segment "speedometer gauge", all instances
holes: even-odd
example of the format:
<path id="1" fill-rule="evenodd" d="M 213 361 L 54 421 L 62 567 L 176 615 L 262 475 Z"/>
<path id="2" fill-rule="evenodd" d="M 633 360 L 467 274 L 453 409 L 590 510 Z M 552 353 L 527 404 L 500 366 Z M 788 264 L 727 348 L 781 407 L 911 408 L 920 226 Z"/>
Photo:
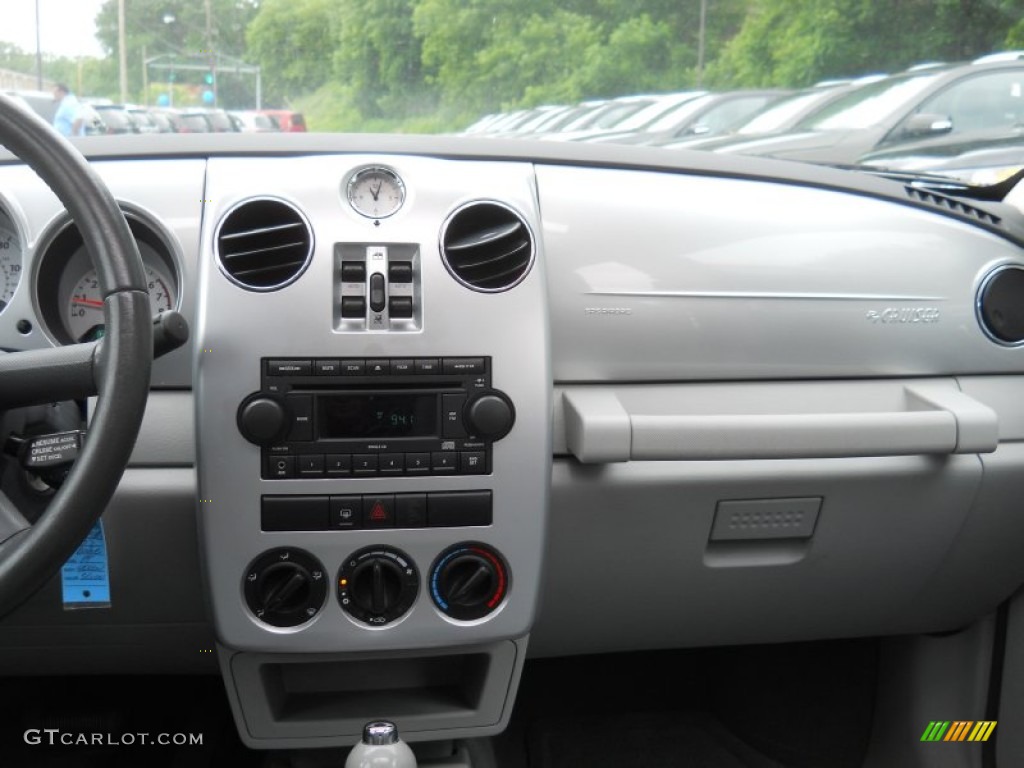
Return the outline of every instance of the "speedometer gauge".
<path id="1" fill-rule="evenodd" d="M 17 234 L 10 222 L 0 213 L 0 313 L 7 306 L 14 294 L 20 280 L 22 269 L 22 248 Z"/>
<path id="2" fill-rule="evenodd" d="M 91 268 L 75 284 L 64 313 L 66 328 L 72 339 L 79 342 L 93 340 L 102 337 L 104 328 L 103 299 L 96 270 Z M 144 264 L 145 272 L 150 299 L 151 312 L 154 316 L 160 313 L 174 308 L 173 282 L 159 270 L 148 264 Z"/>

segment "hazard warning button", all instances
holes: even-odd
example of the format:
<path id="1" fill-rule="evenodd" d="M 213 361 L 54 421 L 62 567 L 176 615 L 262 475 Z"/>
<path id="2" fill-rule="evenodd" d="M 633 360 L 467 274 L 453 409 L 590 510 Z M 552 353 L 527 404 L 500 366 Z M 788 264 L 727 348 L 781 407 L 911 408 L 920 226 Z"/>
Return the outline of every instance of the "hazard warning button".
<path id="1" fill-rule="evenodd" d="M 374 496 L 368 495 L 362 498 L 362 527 L 367 529 L 380 528 L 391 528 L 395 526 L 395 498 L 393 494 L 387 494 Z"/>

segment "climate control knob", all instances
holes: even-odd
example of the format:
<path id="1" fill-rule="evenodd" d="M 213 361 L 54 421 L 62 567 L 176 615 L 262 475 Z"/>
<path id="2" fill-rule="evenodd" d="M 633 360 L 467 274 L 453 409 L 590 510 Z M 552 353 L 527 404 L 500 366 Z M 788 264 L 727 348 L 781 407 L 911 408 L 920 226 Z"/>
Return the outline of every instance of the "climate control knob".
<path id="1" fill-rule="evenodd" d="M 277 400 L 264 396 L 256 395 L 246 399 L 239 408 L 237 416 L 237 425 L 243 437 L 250 442 L 262 446 L 270 446 L 281 439 L 289 425 L 289 417 L 284 405 Z"/>
<path id="2" fill-rule="evenodd" d="M 495 390 L 472 399 L 466 406 L 464 416 L 467 431 L 473 436 L 494 441 L 498 440 L 508 434 L 515 422 L 515 410 L 509 398 L 502 393 Z"/>
<path id="3" fill-rule="evenodd" d="M 246 572 L 244 583 L 244 594 L 247 605 L 254 616 L 262 622 L 277 627 L 291 627 L 303 624 L 313 619 L 322 609 L 327 593 L 325 572 L 320 562 L 308 552 L 294 548 L 280 548 L 266 552 L 251 563 Z"/>
<path id="4" fill-rule="evenodd" d="M 506 597 L 509 586 L 509 569 L 501 555 L 491 547 L 478 542 L 468 542 L 455 545 L 447 549 L 436 559 L 431 570 L 430 585 L 431 596 L 438 609 L 453 619 L 467 621 L 483 618 L 498 608 Z"/>
<path id="5" fill-rule="evenodd" d="M 399 618 L 409 610 L 416 599 L 419 589 L 419 575 L 411 558 L 400 550 L 390 547 L 376 546 L 359 550 L 347 558 L 338 575 L 338 599 L 344 611 L 357 620 L 375 626 L 385 625 Z"/>

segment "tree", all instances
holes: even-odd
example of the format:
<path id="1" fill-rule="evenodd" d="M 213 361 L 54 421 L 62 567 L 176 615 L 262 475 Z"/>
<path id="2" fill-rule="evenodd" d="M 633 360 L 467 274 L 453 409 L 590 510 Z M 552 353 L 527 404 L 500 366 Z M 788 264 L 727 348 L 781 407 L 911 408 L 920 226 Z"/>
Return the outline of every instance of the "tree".
<path id="1" fill-rule="evenodd" d="M 300 95 L 315 90 L 329 81 L 332 77 L 334 55 L 339 43 L 340 18 L 334 0 L 265 0 L 246 31 L 246 38 L 251 58 L 260 65 L 264 74 L 265 95 L 268 101 L 283 104 Z"/>
<path id="2" fill-rule="evenodd" d="M 418 0 L 339 0 L 337 4 L 340 16 L 340 36 L 334 58 L 334 71 L 336 78 L 350 89 L 355 106 L 367 119 L 418 113 L 436 108 L 435 90 L 425 79 L 423 74 L 421 41 L 414 32 L 414 11 Z"/>
<path id="3" fill-rule="evenodd" d="M 1018 3 L 995 0 L 891 0 L 882 4 L 868 0 L 756 0 L 738 33 L 729 43 L 709 72 L 718 84 L 726 86 L 804 86 L 824 78 L 849 77 L 870 72 L 897 71 L 924 61 L 960 61 L 1002 48 L 1008 30 L 1023 16 Z"/>

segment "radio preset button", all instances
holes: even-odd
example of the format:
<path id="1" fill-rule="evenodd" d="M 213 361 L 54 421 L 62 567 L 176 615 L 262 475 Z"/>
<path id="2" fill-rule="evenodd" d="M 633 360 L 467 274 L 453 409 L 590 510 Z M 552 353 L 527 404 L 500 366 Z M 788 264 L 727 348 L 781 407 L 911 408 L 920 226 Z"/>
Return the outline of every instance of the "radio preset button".
<path id="1" fill-rule="evenodd" d="M 455 473 L 457 468 L 456 463 L 459 455 L 453 451 L 451 452 L 432 452 L 432 469 L 434 473 Z"/>
<path id="2" fill-rule="evenodd" d="M 431 458 L 430 453 L 409 453 L 405 454 L 405 469 L 408 474 L 425 474 L 429 473 L 431 466 Z"/>
<path id="3" fill-rule="evenodd" d="M 404 454 L 399 453 L 397 454 L 380 454 L 378 467 L 381 474 L 401 474 L 404 469 Z"/>
<path id="4" fill-rule="evenodd" d="M 352 457 L 353 472 L 357 475 L 372 475 L 377 473 L 378 467 L 378 454 L 357 454 Z"/>
<path id="5" fill-rule="evenodd" d="M 363 527 L 368 529 L 391 528 L 395 526 L 395 497 L 392 493 L 383 495 L 369 496 L 362 496 L 362 521 Z"/>
<path id="6" fill-rule="evenodd" d="M 328 476 L 350 475 L 352 472 L 352 456 L 347 454 L 328 454 L 325 458 L 325 470 Z"/>
<path id="7" fill-rule="evenodd" d="M 419 374 L 437 374 L 441 372 L 439 360 L 435 358 L 420 358 L 415 360 L 415 372 Z"/>
<path id="8" fill-rule="evenodd" d="M 311 454 L 307 455 L 302 455 L 298 457 L 298 472 L 300 476 L 319 476 L 323 474 L 324 470 L 324 456 L 319 454 Z"/>
<path id="9" fill-rule="evenodd" d="M 306 376 L 311 375 L 312 365 L 311 361 L 307 359 L 295 360 L 290 359 L 288 360 L 269 360 L 267 364 L 268 372 L 268 376 Z"/>
<path id="10" fill-rule="evenodd" d="M 333 530 L 351 530 L 361 527 L 362 519 L 362 497 L 358 495 L 351 495 L 347 496 L 331 496 L 329 502 L 329 528 Z"/>

